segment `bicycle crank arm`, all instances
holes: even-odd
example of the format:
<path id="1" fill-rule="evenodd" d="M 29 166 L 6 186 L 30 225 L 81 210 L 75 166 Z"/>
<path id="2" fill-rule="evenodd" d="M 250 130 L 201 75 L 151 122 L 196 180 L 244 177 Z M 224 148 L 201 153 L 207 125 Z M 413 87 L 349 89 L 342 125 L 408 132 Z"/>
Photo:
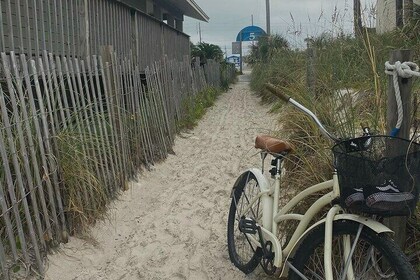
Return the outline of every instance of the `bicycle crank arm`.
<path id="1" fill-rule="evenodd" d="M 262 227 L 257 224 L 256 224 L 258 228 L 259 238 L 261 240 L 257 240 L 254 235 L 250 234 L 246 234 L 248 238 L 249 241 L 255 245 L 263 249 L 265 255 L 270 255 L 265 251 L 267 250 L 266 245 L 268 242 L 272 244 L 270 246 L 271 250 L 270 254 L 274 254 L 274 256 L 273 265 L 277 267 L 281 267 L 282 263 L 282 251 L 281 246 L 276 236 L 269 231 Z"/>

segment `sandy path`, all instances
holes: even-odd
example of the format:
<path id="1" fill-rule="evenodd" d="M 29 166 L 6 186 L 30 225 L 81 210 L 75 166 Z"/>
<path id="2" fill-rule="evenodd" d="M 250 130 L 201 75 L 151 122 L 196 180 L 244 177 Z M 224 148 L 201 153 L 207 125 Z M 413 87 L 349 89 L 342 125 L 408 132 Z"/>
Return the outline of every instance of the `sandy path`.
<path id="1" fill-rule="evenodd" d="M 176 155 L 170 155 L 166 161 L 155 166 L 154 171 L 141 173 L 138 181 L 132 184 L 129 191 L 125 192 L 111 207 L 108 220 L 97 224 L 92 230 L 92 240 L 73 238 L 56 253 L 49 256 L 49 267 L 46 273 L 46 279 L 167 279 L 261 279 L 261 269 L 248 276 L 244 275 L 231 264 L 228 255 L 226 241 L 226 224 L 229 205 L 229 194 L 236 177 L 247 167 L 259 164 L 259 156 L 254 155 L 256 150 L 252 147 L 256 133 L 266 133 L 275 127 L 274 116 L 267 113 L 269 108 L 259 104 L 259 99 L 250 93 L 246 75 L 240 77 L 240 81 L 230 90 L 219 98 L 214 107 L 210 109 L 194 130 L 177 137 L 174 148 Z"/>

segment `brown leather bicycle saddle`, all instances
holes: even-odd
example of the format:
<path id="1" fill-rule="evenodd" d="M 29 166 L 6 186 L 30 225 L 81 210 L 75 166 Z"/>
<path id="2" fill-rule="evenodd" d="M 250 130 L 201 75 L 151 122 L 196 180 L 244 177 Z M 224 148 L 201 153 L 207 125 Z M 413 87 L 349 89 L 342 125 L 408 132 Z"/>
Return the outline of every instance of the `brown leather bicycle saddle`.
<path id="1" fill-rule="evenodd" d="M 259 135 L 256 137 L 255 144 L 255 148 L 261 149 L 266 151 L 270 153 L 276 153 L 289 152 L 293 151 L 293 149 L 292 145 L 285 141 L 266 135 Z"/>

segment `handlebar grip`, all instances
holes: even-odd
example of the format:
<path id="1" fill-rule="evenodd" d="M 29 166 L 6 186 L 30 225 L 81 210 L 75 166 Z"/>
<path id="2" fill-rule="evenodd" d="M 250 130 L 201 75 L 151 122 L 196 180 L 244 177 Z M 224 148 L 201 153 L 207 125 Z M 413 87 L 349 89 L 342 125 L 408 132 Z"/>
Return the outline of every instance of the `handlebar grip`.
<path id="1" fill-rule="evenodd" d="M 280 91 L 280 89 L 275 86 L 274 85 L 270 83 L 266 83 L 265 86 L 266 89 L 279 98 L 286 102 L 288 102 L 291 97 L 287 95 Z"/>

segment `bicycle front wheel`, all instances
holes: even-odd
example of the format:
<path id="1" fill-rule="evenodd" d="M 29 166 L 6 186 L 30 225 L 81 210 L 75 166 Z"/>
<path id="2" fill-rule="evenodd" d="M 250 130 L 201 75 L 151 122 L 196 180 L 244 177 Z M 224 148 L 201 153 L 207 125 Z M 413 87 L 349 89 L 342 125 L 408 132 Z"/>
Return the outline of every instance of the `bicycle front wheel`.
<path id="1" fill-rule="evenodd" d="M 236 267 L 246 274 L 251 273 L 258 265 L 262 256 L 262 250 L 251 243 L 248 236 L 239 229 L 239 220 L 246 218 L 252 219 L 258 223 L 262 216 L 262 209 L 259 198 L 257 199 L 260 189 L 257 179 L 252 172 L 246 172 L 241 175 L 232 194 L 231 204 L 228 219 L 227 239 L 230 259 Z M 253 236 L 258 240 L 257 233 Z"/>
<path id="2" fill-rule="evenodd" d="M 369 280 L 380 279 L 418 279 L 418 278 L 404 253 L 398 247 L 386 234 L 378 234 L 367 227 L 352 221 L 342 220 L 340 221 L 335 221 L 333 225 L 332 263 L 333 273 L 333 279 L 349 279 L 349 272 L 354 275 L 354 279 L 365 279 Z M 321 225 L 317 227 L 306 237 L 297 250 L 292 262 L 295 268 L 300 272 L 308 279 L 325 279 L 324 262 L 324 242 L 325 226 Z M 289 270 L 289 279 L 295 280 L 302 279 L 296 272 Z M 347 250 L 344 249 L 346 241 L 347 243 Z"/>

